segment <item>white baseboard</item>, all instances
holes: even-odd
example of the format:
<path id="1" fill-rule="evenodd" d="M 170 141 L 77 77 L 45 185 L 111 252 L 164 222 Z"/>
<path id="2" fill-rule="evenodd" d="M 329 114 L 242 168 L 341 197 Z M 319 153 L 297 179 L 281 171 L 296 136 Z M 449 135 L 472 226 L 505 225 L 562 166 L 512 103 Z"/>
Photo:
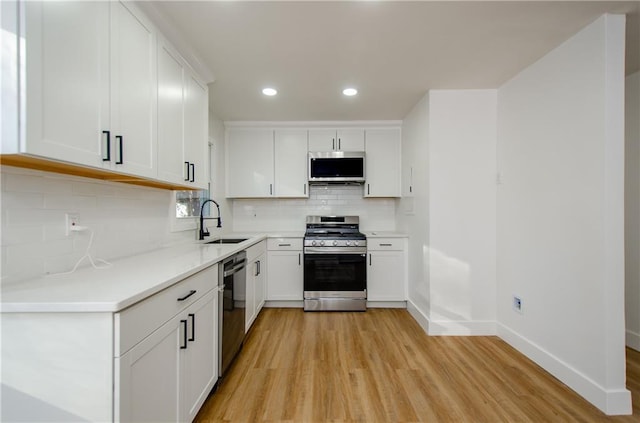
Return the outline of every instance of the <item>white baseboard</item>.
<path id="1" fill-rule="evenodd" d="M 265 301 L 264 307 L 267 308 L 304 308 L 304 302 L 302 301 L 294 300 L 290 301 L 286 300 L 277 300 L 275 301 Z"/>
<path id="2" fill-rule="evenodd" d="M 426 315 L 412 302 L 409 299 L 407 302 L 407 309 L 410 314 L 428 335 L 429 332 L 429 321 Z"/>
<path id="3" fill-rule="evenodd" d="M 496 321 L 433 321 L 428 318 L 425 313 L 421 310 L 411 301 L 407 301 L 407 309 L 409 312 L 428 335 L 433 336 L 494 336 L 497 334 Z"/>
<path id="4" fill-rule="evenodd" d="M 626 333 L 626 346 L 635 350 L 640 351 L 640 334 L 629 330 L 627 330 Z"/>
<path id="5" fill-rule="evenodd" d="M 631 393 L 626 389 L 618 389 L 612 390 L 604 388 L 588 377 L 550 353 L 502 324 L 497 324 L 498 336 L 536 363 L 606 414 L 611 415 L 632 415 Z"/>
<path id="6" fill-rule="evenodd" d="M 404 309 L 407 308 L 407 302 L 405 301 L 367 301 L 367 308 L 400 308 Z"/>

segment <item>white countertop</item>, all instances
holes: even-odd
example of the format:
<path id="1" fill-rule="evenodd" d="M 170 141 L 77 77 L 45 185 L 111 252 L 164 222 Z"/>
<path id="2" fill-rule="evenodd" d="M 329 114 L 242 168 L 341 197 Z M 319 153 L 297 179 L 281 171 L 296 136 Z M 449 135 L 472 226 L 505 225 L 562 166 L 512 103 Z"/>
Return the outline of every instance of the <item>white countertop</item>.
<path id="1" fill-rule="evenodd" d="M 84 267 L 71 274 L 45 276 L 31 280 L 2 285 L 0 311 L 16 313 L 21 312 L 118 312 L 177 282 L 222 260 L 231 255 L 267 238 L 303 238 L 304 231 L 263 234 L 247 233 L 234 233 L 223 235 L 228 238 L 249 237 L 247 241 L 236 244 L 218 244 L 186 243 L 112 261 L 112 266 L 105 269 L 96 269 L 89 267 Z M 370 231 L 365 233 L 367 237 L 375 238 L 396 237 L 408 237 L 403 233 Z"/>
<path id="2" fill-rule="evenodd" d="M 71 274 L 45 276 L 36 279 L 8 284 L 1 286 L 1 312 L 117 312 L 191 275 L 212 265 L 237 252 L 243 250 L 268 237 L 263 234 L 253 236 L 246 241 L 236 244 L 213 244 L 189 243 L 161 249 L 117 260 L 111 261 L 112 266 L 106 269 L 82 268 Z M 238 237 L 238 233 L 223 236 L 228 238 Z"/>

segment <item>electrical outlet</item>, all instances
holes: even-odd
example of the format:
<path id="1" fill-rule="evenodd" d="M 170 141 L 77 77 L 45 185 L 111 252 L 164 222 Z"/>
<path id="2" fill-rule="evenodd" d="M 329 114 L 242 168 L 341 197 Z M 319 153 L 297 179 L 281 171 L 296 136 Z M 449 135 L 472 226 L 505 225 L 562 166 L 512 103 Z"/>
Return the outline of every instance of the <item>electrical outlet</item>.
<path id="1" fill-rule="evenodd" d="M 65 236 L 69 236 L 71 232 L 71 228 L 75 226 L 78 226 L 79 224 L 80 217 L 78 213 L 66 213 L 65 216 Z"/>
<path id="2" fill-rule="evenodd" d="M 521 298 L 517 296 L 513 296 L 513 308 L 516 312 L 521 313 L 522 313 L 522 302 Z"/>

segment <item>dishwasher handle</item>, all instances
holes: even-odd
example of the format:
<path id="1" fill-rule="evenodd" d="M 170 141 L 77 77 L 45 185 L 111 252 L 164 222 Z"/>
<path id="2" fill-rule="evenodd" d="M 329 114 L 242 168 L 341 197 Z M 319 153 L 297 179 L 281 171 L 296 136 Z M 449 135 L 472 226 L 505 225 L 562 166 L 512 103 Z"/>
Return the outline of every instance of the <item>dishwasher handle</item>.
<path id="1" fill-rule="evenodd" d="M 232 268 L 223 272 L 223 277 L 227 277 L 236 273 L 237 273 L 242 270 L 245 269 L 246 265 L 245 260 L 242 260 L 242 261 Z"/>

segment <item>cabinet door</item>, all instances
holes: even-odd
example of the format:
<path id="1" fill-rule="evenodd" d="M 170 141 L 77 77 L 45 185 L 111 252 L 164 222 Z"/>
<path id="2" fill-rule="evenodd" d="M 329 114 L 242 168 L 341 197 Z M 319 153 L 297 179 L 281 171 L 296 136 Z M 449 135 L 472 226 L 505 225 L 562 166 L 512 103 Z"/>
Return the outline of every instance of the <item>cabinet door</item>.
<path id="1" fill-rule="evenodd" d="M 26 145 L 21 146 L 21 151 L 60 160 L 97 167 L 102 167 L 103 131 L 109 130 L 109 2 L 29 2 L 24 3 L 26 14 L 26 100 Z"/>
<path id="2" fill-rule="evenodd" d="M 218 291 L 214 289 L 192 305 L 182 315 L 182 319 L 187 319 L 187 348 L 182 350 L 182 395 L 181 408 L 183 413 L 181 421 L 192 422 L 217 380 L 218 363 L 217 356 L 218 329 L 217 320 L 218 298 Z"/>
<path id="3" fill-rule="evenodd" d="M 405 300 L 404 272 L 404 253 L 401 251 L 372 251 L 368 253 L 367 280 L 367 299 L 370 301 L 401 301 Z"/>
<path id="4" fill-rule="evenodd" d="M 355 128 L 346 128 L 342 129 L 337 129 L 337 146 L 336 150 L 343 151 L 356 152 L 360 152 L 365 150 L 365 138 L 363 129 Z"/>
<path id="5" fill-rule="evenodd" d="M 400 128 L 384 128 L 382 129 L 372 129 L 366 131 L 366 155 L 365 159 L 366 167 L 366 176 L 365 197 L 398 197 L 401 195 L 400 144 Z"/>
<path id="6" fill-rule="evenodd" d="M 267 300 L 303 300 L 303 276 L 302 251 L 268 251 L 268 258 L 269 265 L 267 271 Z"/>
<path id="7" fill-rule="evenodd" d="M 280 197 L 308 197 L 308 176 L 307 165 L 308 159 L 307 130 L 299 129 L 276 129 L 274 137 L 274 153 L 275 173 L 274 177 L 275 189 L 275 196 Z"/>
<path id="8" fill-rule="evenodd" d="M 137 345 L 120 357 L 115 359 L 116 389 L 120 393 L 115 395 L 115 421 L 128 422 L 158 422 L 179 421 L 180 415 L 179 409 L 180 405 L 179 392 L 180 380 L 181 342 L 183 343 L 185 325 L 181 323 L 180 317 L 176 317 L 162 326 Z"/>
<path id="9" fill-rule="evenodd" d="M 112 2 L 111 25 L 111 41 L 112 45 L 111 62 L 111 71 L 112 159 L 116 170 L 141 176 L 153 177 L 157 175 L 156 134 L 157 87 L 156 68 L 156 44 L 155 31 L 150 22 L 131 3 Z"/>
<path id="10" fill-rule="evenodd" d="M 312 152 L 316 152 L 331 151 L 337 150 L 336 129 L 310 129 L 308 132 L 308 151 Z"/>
<path id="11" fill-rule="evenodd" d="M 209 176 L 208 167 L 208 90 L 207 86 L 199 81 L 191 74 L 187 74 L 185 81 L 185 130 L 184 147 L 185 155 L 184 160 L 188 162 L 190 174 L 189 182 L 196 187 L 203 189 L 208 189 Z"/>
<path id="12" fill-rule="evenodd" d="M 162 40 L 158 45 L 158 178 L 165 181 L 184 184 L 186 182 L 188 169 L 184 162 L 183 142 L 185 129 L 184 124 L 184 68 L 178 54 Z"/>
<path id="13" fill-rule="evenodd" d="M 232 128 L 228 130 L 226 150 L 227 157 L 226 168 L 227 176 L 226 180 L 227 196 L 231 198 L 238 197 L 252 198 L 271 197 L 273 193 L 274 162 L 273 157 L 273 129 L 245 128 Z"/>

